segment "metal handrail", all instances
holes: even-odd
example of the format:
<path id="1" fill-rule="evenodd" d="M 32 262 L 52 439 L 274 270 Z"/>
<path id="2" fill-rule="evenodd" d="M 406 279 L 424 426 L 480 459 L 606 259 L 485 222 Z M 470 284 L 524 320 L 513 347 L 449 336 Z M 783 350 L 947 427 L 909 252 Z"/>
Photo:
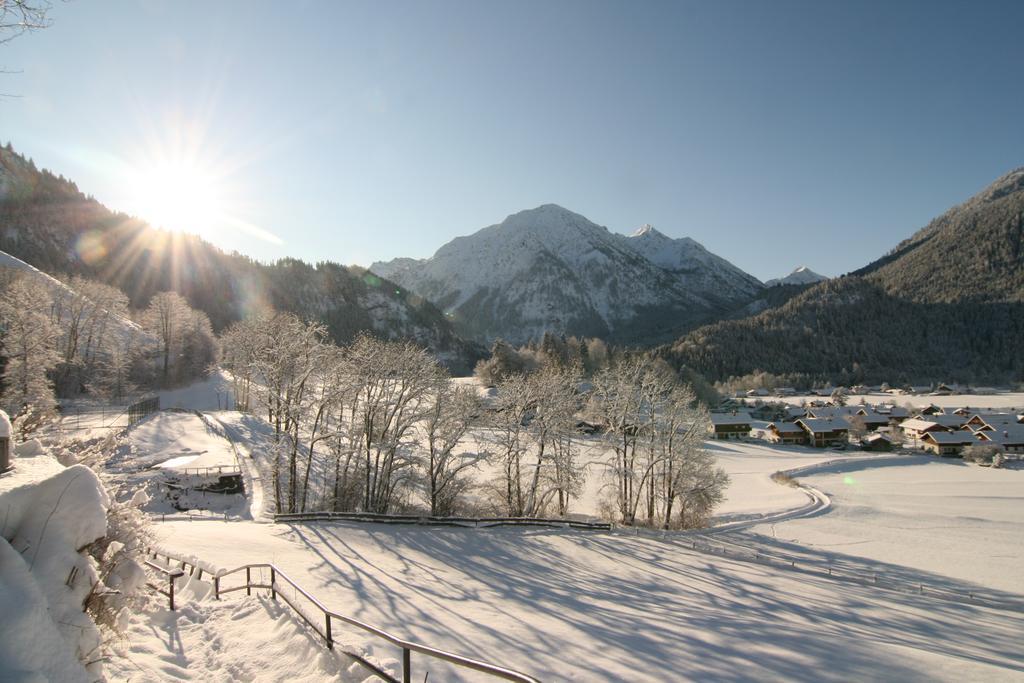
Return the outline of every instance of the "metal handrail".
<path id="1" fill-rule="evenodd" d="M 174 580 L 184 575 L 183 569 L 170 569 L 160 566 L 153 562 L 146 560 L 144 563 L 146 567 L 159 572 L 168 577 L 168 589 L 164 591 L 154 584 L 148 583 L 147 585 L 158 593 L 169 597 L 169 609 L 174 612 L 175 608 L 174 596 L 175 590 Z"/>
<path id="2" fill-rule="evenodd" d="M 539 683 L 539 679 L 520 672 L 410 641 L 354 618 L 332 611 L 275 565 L 270 563 L 253 563 L 225 571 L 219 571 L 214 574 L 214 596 L 219 600 L 221 595 L 243 589 L 251 596 L 253 588 L 270 590 L 273 600 L 279 596 L 324 640 L 329 650 L 335 648 L 332 630 L 332 620 L 337 620 L 368 632 L 402 649 L 403 672 L 401 683 L 411 683 L 411 653 L 415 652 L 465 668 L 517 683 Z M 323 626 L 317 625 L 283 593 L 279 589 L 279 580 L 290 586 L 305 598 L 325 616 Z M 185 566 L 191 566 L 190 575 L 198 569 L 201 577 L 203 569 L 193 561 L 182 560 L 167 553 L 150 550 L 146 551 L 155 557 L 159 555 L 181 564 L 182 569 L 168 570 L 148 561 L 147 565 L 164 572 L 176 572 L 175 578 L 182 576 Z M 347 655 L 385 680 L 398 682 L 394 677 L 356 653 L 345 651 Z M 245 584 L 227 588 L 221 588 L 221 579 L 243 571 L 246 575 Z M 270 583 L 253 582 L 252 569 L 270 569 Z"/>

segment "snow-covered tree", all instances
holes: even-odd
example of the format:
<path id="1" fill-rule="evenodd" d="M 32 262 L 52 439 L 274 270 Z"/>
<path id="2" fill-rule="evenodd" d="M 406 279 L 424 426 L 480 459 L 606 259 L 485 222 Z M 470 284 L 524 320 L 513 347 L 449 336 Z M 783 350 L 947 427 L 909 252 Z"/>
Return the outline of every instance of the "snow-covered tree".
<path id="1" fill-rule="evenodd" d="M 431 516 L 446 516 L 455 514 L 459 497 L 468 485 L 467 471 L 474 467 L 485 457 L 486 453 L 459 450 L 480 410 L 480 404 L 473 389 L 454 386 L 446 373 L 439 372 L 424 402 L 424 418 L 420 429 L 426 452 L 422 460 L 425 473 L 425 492 L 430 505 Z"/>
<path id="2" fill-rule="evenodd" d="M 216 343 L 208 317 L 204 313 L 192 309 L 184 298 L 175 292 L 167 291 L 154 295 L 142 316 L 142 326 L 158 341 L 160 383 L 165 386 L 198 376 L 216 359 Z"/>
<path id="3" fill-rule="evenodd" d="M 7 412 L 14 417 L 15 423 L 24 436 L 53 413 L 56 404 L 52 384 L 47 375 L 57 364 L 59 355 L 56 349 L 57 329 L 50 319 L 51 296 L 47 287 L 30 277 L 20 277 L 12 282 L 0 296 L 0 324 L 3 330 L 3 350 L 7 360 L 3 373 L 4 388 L 3 405 Z"/>

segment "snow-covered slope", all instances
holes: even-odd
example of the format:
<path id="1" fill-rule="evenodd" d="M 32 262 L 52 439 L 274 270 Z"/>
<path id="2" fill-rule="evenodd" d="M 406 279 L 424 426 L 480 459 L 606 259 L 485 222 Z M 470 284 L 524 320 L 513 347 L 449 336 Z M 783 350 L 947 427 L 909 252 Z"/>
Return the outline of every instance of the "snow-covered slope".
<path id="1" fill-rule="evenodd" d="M 502 223 L 456 239 L 441 247 L 430 259 L 419 260 L 403 258 L 373 264 L 370 269 L 429 299 L 449 314 L 461 332 L 484 342 L 500 337 L 519 343 L 549 330 L 559 333 L 600 336 L 628 342 L 653 342 L 697 322 L 711 318 L 747 300 L 762 289 L 761 282 L 687 238 L 672 239 L 647 226 L 628 236 L 617 234 L 553 203 L 508 216 Z"/>
<path id="2" fill-rule="evenodd" d="M 813 271 L 805 266 L 799 266 L 793 270 L 790 274 L 784 277 L 769 280 L 764 284 L 768 287 L 779 285 L 805 285 L 827 280 L 828 278 Z"/>
<path id="3" fill-rule="evenodd" d="M 47 288 L 55 299 L 72 298 L 78 293 L 62 281 L 5 252 L 0 251 L 0 269 L 11 269 L 27 276 Z M 138 324 L 127 318 L 115 315 L 112 320 L 117 336 L 127 344 L 128 338 L 134 338 L 140 341 L 152 341 L 151 335 L 143 330 Z M 91 315 L 92 309 L 91 299 L 87 315 Z"/>

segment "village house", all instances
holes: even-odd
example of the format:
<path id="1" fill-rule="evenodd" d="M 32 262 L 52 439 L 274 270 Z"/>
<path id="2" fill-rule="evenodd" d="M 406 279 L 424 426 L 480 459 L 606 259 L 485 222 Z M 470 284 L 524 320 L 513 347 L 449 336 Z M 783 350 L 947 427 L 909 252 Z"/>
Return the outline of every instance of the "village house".
<path id="1" fill-rule="evenodd" d="M 1020 454 L 1024 453 L 1024 425 L 1013 425 L 1001 430 L 989 431 L 980 431 L 973 433 L 979 442 L 988 445 L 994 445 L 1004 452 L 1009 453 Z"/>
<path id="2" fill-rule="evenodd" d="M 957 430 L 959 431 L 935 431 L 924 433 L 921 439 L 922 448 L 926 451 L 942 456 L 954 456 L 961 455 L 964 448 L 971 445 L 979 443 L 979 439 L 967 431 Z"/>
<path id="3" fill-rule="evenodd" d="M 874 433 L 868 435 L 861 439 L 860 444 L 862 450 L 878 452 L 887 452 L 893 450 L 893 444 L 891 439 L 883 434 Z"/>
<path id="4" fill-rule="evenodd" d="M 715 439 L 738 439 L 748 436 L 751 429 L 751 424 L 752 420 L 749 414 L 745 413 L 738 412 L 734 413 L 712 413 L 710 417 L 713 435 Z"/>
<path id="5" fill-rule="evenodd" d="M 926 416 L 922 415 L 903 421 L 900 426 L 906 438 L 916 441 L 921 440 L 925 433 L 960 430 L 969 419 L 959 415 L 949 415 L 937 414 Z"/>
<path id="6" fill-rule="evenodd" d="M 797 420 L 795 424 L 799 425 L 807 434 L 810 445 L 818 447 L 826 447 L 844 445 L 848 442 L 848 424 L 845 420 L 838 418 L 834 419 L 828 418 L 802 418 Z"/>
<path id="7" fill-rule="evenodd" d="M 892 404 L 879 404 L 874 406 L 874 411 L 878 414 L 888 418 L 890 425 L 896 425 L 901 423 L 910 417 L 910 411 L 903 407 Z"/>
<path id="8" fill-rule="evenodd" d="M 767 440 L 772 443 L 791 444 L 806 444 L 808 441 L 808 435 L 806 431 L 798 425 L 792 422 L 772 422 L 767 427 L 768 431 Z"/>
<path id="9" fill-rule="evenodd" d="M 964 425 L 965 429 L 970 429 L 973 431 L 996 431 L 1007 426 L 1019 424 L 1018 416 L 1006 413 L 994 414 L 988 414 L 976 413 L 971 415 Z"/>

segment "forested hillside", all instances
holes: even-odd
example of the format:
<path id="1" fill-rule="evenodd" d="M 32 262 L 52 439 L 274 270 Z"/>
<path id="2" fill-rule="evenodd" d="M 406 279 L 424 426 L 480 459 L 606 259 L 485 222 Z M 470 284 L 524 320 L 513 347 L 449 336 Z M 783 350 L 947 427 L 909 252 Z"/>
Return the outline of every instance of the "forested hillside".
<path id="1" fill-rule="evenodd" d="M 983 191 L 963 204 L 951 209 L 899 245 L 889 254 L 855 273 L 868 277 L 896 296 L 922 302 L 998 301 L 1024 301 L 1024 168 L 1019 168 L 1000 178 Z"/>
<path id="2" fill-rule="evenodd" d="M 725 321 L 702 327 L 676 341 L 665 353 L 673 362 L 696 368 L 714 381 L 761 371 L 790 376 L 792 383 L 813 382 L 952 381 L 1006 383 L 1024 379 L 1024 251 L 1022 247 L 1022 218 L 1024 214 L 1024 168 L 1007 174 L 970 200 L 939 217 L 880 260 L 851 275 L 816 285 L 781 306 L 741 320 Z"/>
<path id="3" fill-rule="evenodd" d="M 470 367 L 477 351 L 454 333 L 448 321 L 433 305 L 394 284 L 358 268 L 327 262 L 311 265 L 288 257 L 267 265 L 235 253 L 229 254 L 197 237 L 159 230 L 137 219 L 114 212 L 79 191 L 73 182 L 40 169 L 8 147 L 0 149 L 0 249 L 52 274 L 82 275 L 116 286 L 128 294 L 132 307 L 143 308 L 155 293 L 168 290 L 180 292 L 195 307 L 206 313 L 217 331 L 247 314 L 269 307 L 325 322 L 333 339 L 347 343 L 360 331 L 370 331 L 387 337 L 410 339 L 426 346 L 460 368 Z"/>

